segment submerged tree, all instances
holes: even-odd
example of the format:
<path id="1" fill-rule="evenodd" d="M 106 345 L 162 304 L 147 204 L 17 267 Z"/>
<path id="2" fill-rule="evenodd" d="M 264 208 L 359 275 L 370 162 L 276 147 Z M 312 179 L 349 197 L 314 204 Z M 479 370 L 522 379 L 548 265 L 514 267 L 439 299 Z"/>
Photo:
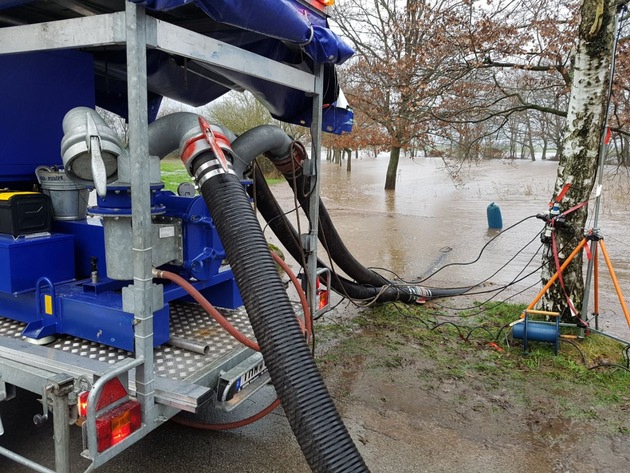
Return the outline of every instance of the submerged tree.
<path id="1" fill-rule="evenodd" d="M 389 137 L 390 157 L 384 189 L 395 190 L 398 163 L 401 151 L 411 145 L 423 147 L 423 141 L 428 139 L 432 109 L 443 91 L 452 82 L 450 62 L 454 56 L 454 45 L 451 39 L 460 34 L 461 17 L 466 13 L 465 3 L 458 0 L 371 0 L 345 0 L 335 5 L 335 20 L 345 36 L 354 46 L 357 54 L 345 70 L 346 80 L 346 94 L 355 109 L 360 111 L 386 131 Z"/>

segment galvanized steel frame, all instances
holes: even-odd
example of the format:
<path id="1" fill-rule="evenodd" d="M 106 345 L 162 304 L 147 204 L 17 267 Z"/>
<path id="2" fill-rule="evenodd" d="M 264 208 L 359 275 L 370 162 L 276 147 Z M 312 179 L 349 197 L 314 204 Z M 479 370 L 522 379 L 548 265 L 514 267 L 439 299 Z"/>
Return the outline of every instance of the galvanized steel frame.
<path id="1" fill-rule="evenodd" d="M 177 413 L 178 409 L 156 404 L 153 362 L 153 310 L 153 287 L 151 271 L 151 223 L 148 160 L 146 48 L 154 48 L 243 73 L 302 91 L 313 96 L 312 155 L 306 171 L 315 178 L 309 205 L 311 219 L 309 233 L 305 236 L 309 250 L 307 275 L 309 282 L 308 296 L 311 312 L 315 310 L 315 282 L 317 266 L 317 240 L 319 208 L 319 179 L 323 93 L 323 66 L 317 65 L 313 74 L 308 73 L 185 29 L 147 16 L 144 8 L 127 1 L 125 11 L 43 23 L 0 28 L 0 54 L 110 45 L 125 45 L 127 52 L 128 97 L 132 203 L 134 280 L 132 293 L 136 330 L 136 358 L 117 364 L 102 377 L 97 387 L 102 385 L 105 379 L 136 369 L 135 381 L 137 398 L 142 403 L 144 424 L 141 430 L 126 440 L 101 454 L 96 453 L 94 428 L 89 431 L 89 457 L 93 462 L 87 472 L 101 465 Z M 40 393 L 42 384 L 48 381 L 45 360 L 41 360 L 44 368 L 25 365 L 21 367 L 10 360 L 4 360 L 0 343 L 0 365 L 12 372 L 12 383 Z M 70 463 L 66 453 L 68 436 L 59 431 L 63 442 L 56 442 L 57 473 L 70 473 Z M 1 453 L 35 470 L 50 473 L 50 470 L 18 455 L 0 448 Z M 67 419 L 67 398 L 53 400 L 53 414 L 56 418 Z M 93 420 L 95 413 L 91 412 L 87 415 Z"/>

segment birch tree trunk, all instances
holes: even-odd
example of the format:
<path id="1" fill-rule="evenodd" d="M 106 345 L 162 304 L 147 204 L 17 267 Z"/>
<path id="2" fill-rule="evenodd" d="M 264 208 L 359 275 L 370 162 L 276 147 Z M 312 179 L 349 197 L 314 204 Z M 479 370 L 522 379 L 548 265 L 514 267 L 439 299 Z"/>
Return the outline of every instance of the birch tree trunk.
<path id="1" fill-rule="evenodd" d="M 558 195 L 567 182 L 572 182 L 570 189 L 560 204 L 561 213 L 588 199 L 593 189 L 597 172 L 597 160 L 602 131 L 605 125 L 605 108 L 613 46 L 616 13 L 618 2 L 614 0 L 583 0 L 581 7 L 581 17 L 568 112 L 560 153 L 554 197 Z M 588 308 L 581 309 L 584 295 L 583 258 L 581 252 L 563 273 L 564 289 L 557 281 L 541 300 L 542 309 L 565 313 L 569 306 L 567 296 L 583 320 Z M 556 229 L 556 248 L 561 264 L 582 238 L 587 220 L 587 206 L 566 216 L 569 227 Z M 548 244 L 543 259 L 542 279 L 545 284 L 556 271 L 552 247 Z"/>

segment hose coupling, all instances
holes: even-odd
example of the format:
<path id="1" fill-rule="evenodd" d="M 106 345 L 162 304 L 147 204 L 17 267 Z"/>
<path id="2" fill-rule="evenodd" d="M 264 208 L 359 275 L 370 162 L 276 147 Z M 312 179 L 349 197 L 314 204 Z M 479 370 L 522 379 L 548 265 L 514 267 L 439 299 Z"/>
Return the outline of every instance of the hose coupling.
<path id="1" fill-rule="evenodd" d="M 292 177 L 298 177 L 302 174 L 303 168 L 303 163 L 308 157 L 305 147 L 300 141 L 292 141 L 289 152 L 285 157 L 270 156 L 268 152 L 264 155 L 271 159 L 276 168 L 285 176 Z"/>
<path id="2" fill-rule="evenodd" d="M 208 179 L 218 174 L 235 174 L 230 161 L 227 157 L 233 158 L 233 151 L 229 140 L 223 132 L 221 128 L 215 125 L 211 125 L 202 117 L 198 117 L 199 128 L 190 130 L 185 136 L 183 140 L 183 144 L 180 149 L 180 157 L 189 174 L 195 179 L 196 183 L 200 186 Z M 207 160 L 199 165 L 195 165 L 195 160 L 202 154 L 208 154 L 211 156 Z"/>
<path id="3" fill-rule="evenodd" d="M 415 289 L 414 293 L 415 293 L 417 297 L 416 302 L 417 303 L 421 304 L 426 302 L 426 301 L 432 297 L 432 293 L 431 290 L 421 286 L 417 286 L 412 289 Z"/>

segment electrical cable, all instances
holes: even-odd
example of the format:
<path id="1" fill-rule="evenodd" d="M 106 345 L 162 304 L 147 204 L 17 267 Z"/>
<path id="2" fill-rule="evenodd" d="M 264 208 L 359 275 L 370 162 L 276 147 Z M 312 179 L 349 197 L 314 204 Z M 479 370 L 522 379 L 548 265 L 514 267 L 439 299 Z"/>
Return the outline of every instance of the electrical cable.
<path id="1" fill-rule="evenodd" d="M 447 287 L 442 289 L 463 289 L 467 287 L 473 289 L 481 285 L 491 279 L 508 266 L 511 262 L 515 260 L 517 256 L 521 254 L 524 250 L 540 236 L 537 233 L 532 239 L 501 266 L 493 273 L 489 276 L 482 280 L 470 286 L 460 287 Z M 533 255 L 523 269 L 518 273 L 516 277 L 518 277 L 529 265 L 533 259 L 540 251 L 543 245 L 541 244 L 537 251 Z M 477 293 L 468 291 L 462 295 L 467 295 L 483 293 L 483 292 Z M 512 282 L 503 287 L 506 288 L 513 284 L 515 280 L 512 281 Z M 431 289 L 431 286 L 425 286 L 430 289 Z M 539 266 L 536 271 L 541 268 Z"/>
<path id="2" fill-rule="evenodd" d="M 465 314 L 451 315 L 446 314 L 441 316 L 444 317 L 469 318 L 482 314 L 486 310 L 482 307 L 487 303 L 492 301 L 492 298 L 482 302 L 477 305 L 461 308 L 455 308 L 444 305 L 440 305 L 436 303 L 431 303 L 436 307 L 453 311 L 463 311 L 476 310 L 476 312 L 469 313 Z M 501 301 L 495 302 L 496 306 L 499 306 L 507 302 L 517 296 L 523 293 L 537 285 L 540 282 L 538 281 L 520 291 L 509 296 Z"/>
<path id="3" fill-rule="evenodd" d="M 483 246 L 478 255 L 475 259 L 469 262 L 461 263 L 456 262 L 454 263 L 450 263 L 441 267 L 432 273 L 427 276 L 423 278 L 418 280 L 417 282 L 423 282 L 433 277 L 444 269 L 448 267 L 455 266 L 465 266 L 473 264 L 477 262 L 481 257 L 486 248 L 496 239 L 503 234 L 508 231 L 516 227 L 529 219 L 536 218 L 536 215 L 532 215 L 522 219 L 514 224 L 508 227 L 504 230 L 493 237 Z"/>
<path id="4" fill-rule="evenodd" d="M 559 340 L 563 342 L 573 346 L 578 352 L 584 365 L 589 369 L 585 354 L 582 350 L 577 344 L 572 341 L 567 339 L 559 338 Z"/>
<path id="5" fill-rule="evenodd" d="M 630 369 L 629 369 L 624 366 L 619 364 L 609 363 L 604 363 L 604 362 L 593 366 L 587 367 L 590 370 L 592 370 L 605 367 L 606 368 L 613 368 L 623 370 L 630 373 Z"/>
<path id="6" fill-rule="evenodd" d="M 519 279 L 518 277 L 531 263 L 542 247 L 542 245 L 530 259 L 521 272 L 509 283 L 500 287 L 485 291 L 469 292 L 465 294 L 466 296 L 475 295 L 486 293 L 496 293 L 494 296 L 481 303 L 481 305 L 485 304 L 494 299 L 497 295 L 505 290 L 509 287 L 528 278 L 539 271 L 542 267 L 542 264 L 529 273 Z M 479 306 L 460 308 L 452 308 L 434 302 L 435 305 L 452 310 L 465 310 L 478 309 Z M 513 295 L 506 299 L 506 301 L 536 285 L 539 281 Z M 568 246 L 574 242 L 570 241 L 562 248 L 561 252 Z"/>
<path id="7" fill-rule="evenodd" d="M 458 289 L 473 288 L 479 286 L 493 277 L 506 267 L 537 238 L 541 234 L 539 232 L 511 258 L 503 265 L 491 275 L 479 282 L 471 286 L 461 287 L 457 287 L 443 288 L 446 289 Z M 473 262 L 461 264 L 466 265 L 472 264 L 478 261 L 486 248 L 492 241 L 505 232 L 503 232 L 498 234 L 485 244 L 482 248 L 477 258 Z M 467 292 L 460 295 L 471 295 L 490 292 L 499 291 L 506 288 L 515 283 L 515 279 L 512 282 L 502 288 L 497 288 L 490 291 L 483 291 L 475 293 Z M 378 269 L 389 272 L 395 276 L 398 279 L 409 284 L 414 284 L 411 282 L 406 281 L 394 272 L 384 268 L 369 268 L 372 269 Z M 507 230 L 511 229 L 522 223 L 532 217 L 531 216 L 526 218 L 505 229 Z M 447 265 L 445 265 L 424 279 L 418 281 L 425 281 L 449 265 Z M 540 251 L 540 247 L 537 251 L 525 267 L 529 265 L 535 256 Z M 459 265 L 460 263 L 451 263 L 450 265 Z M 431 289 L 430 285 L 425 287 Z M 518 274 L 520 275 L 525 268 Z M 451 297 L 455 297 L 458 295 L 454 295 Z M 531 272 L 527 277 L 532 274 Z M 536 271 L 541 268 L 539 267 Z"/>

